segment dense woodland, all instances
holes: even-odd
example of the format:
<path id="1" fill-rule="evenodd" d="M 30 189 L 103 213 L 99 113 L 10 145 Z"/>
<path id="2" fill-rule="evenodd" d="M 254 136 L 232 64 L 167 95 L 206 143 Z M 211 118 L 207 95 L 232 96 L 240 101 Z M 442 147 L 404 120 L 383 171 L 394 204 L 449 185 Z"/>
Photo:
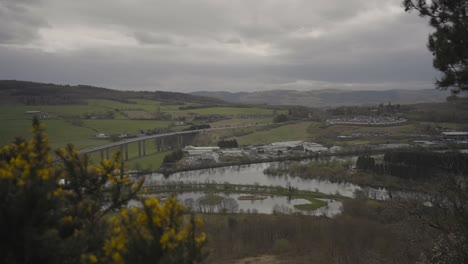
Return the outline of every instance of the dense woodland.
<path id="1" fill-rule="evenodd" d="M 358 158 L 356 164 L 356 168 L 361 170 L 374 172 L 383 175 L 385 174 L 407 179 L 418 179 L 422 180 L 440 176 L 448 173 L 466 175 L 468 174 L 468 154 L 457 152 L 443 152 L 417 151 L 387 151 L 384 155 L 382 162 L 377 163 L 373 157 L 365 155 Z"/>
<path id="2" fill-rule="evenodd" d="M 217 145 L 221 148 L 238 148 L 239 146 L 239 145 L 236 139 L 231 139 L 233 140 L 223 140 L 219 141 Z"/>

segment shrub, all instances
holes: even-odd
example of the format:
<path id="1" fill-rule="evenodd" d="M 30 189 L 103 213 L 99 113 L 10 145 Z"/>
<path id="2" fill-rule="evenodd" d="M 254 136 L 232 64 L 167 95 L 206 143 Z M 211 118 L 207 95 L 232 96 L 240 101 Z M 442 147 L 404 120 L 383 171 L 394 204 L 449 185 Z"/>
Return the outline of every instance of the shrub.
<path id="1" fill-rule="evenodd" d="M 70 145 L 57 151 L 53 159 L 44 130 L 36 118 L 33 123 L 32 138 L 28 141 L 18 138 L 11 144 L 3 147 L 0 151 L 0 219 L 0 263 L 156 263 L 195 263 L 205 256 L 203 249 L 205 238 L 203 233 L 198 232 L 201 223 L 192 216 L 189 224 L 182 220 L 183 207 L 173 198 L 169 199 L 162 205 L 154 198 L 143 199 L 136 196 L 143 182 L 132 182 L 125 169 L 119 152 L 110 160 L 105 160 L 92 167 L 86 155 L 81 155 Z M 127 209 L 127 202 L 132 199 L 136 199 L 141 202 L 142 208 Z"/>

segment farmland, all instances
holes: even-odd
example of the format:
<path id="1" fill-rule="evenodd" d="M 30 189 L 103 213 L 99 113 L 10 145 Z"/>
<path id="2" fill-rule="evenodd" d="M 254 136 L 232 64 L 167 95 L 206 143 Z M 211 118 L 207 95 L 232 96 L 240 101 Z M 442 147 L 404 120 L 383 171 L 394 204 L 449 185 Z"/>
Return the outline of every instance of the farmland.
<path id="1" fill-rule="evenodd" d="M 78 149 L 82 149 L 109 143 L 116 139 L 108 136 L 97 139 L 96 134 L 111 135 L 134 135 L 158 131 L 180 131 L 188 127 L 183 120 L 190 120 L 196 117 L 210 123 L 214 127 L 235 126 L 259 123 L 268 123 L 272 120 L 274 110 L 265 108 L 229 107 L 209 106 L 194 102 L 166 101 L 159 101 L 143 99 L 113 100 L 104 99 L 86 99 L 80 104 L 44 105 L 27 105 L 19 103 L 4 104 L 0 106 L 0 119 L 4 125 L 0 131 L 0 145 L 6 144 L 16 137 L 28 137 L 32 116 L 28 111 L 41 112 L 41 122 L 46 128 L 51 146 L 55 149 L 71 143 Z M 155 169 L 159 167 L 166 152 L 156 153 L 156 145 L 149 143 L 146 150 L 148 155 L 144 157 L 138 157 L 137 144 L 129 144 L 129 159 L 128 164 L 129 168 Z M 95 153 L 90 155 L 92 160 L 99 160 L 100 156 Z M 203 119 L 213 116 L 217 117 L 211 121 Z M 115 147 L 111 152 L 120 150 Z"/>
<path id="2" fill-rule="evenodd" d="M 0 144 L 6 144 L 17 136 L 27 137 L 32 116 L 24 113 L 28 111 L 41 111 L 49 115 L 41 121 L 46 126 L 52 148 L 56 148 L 72 143 L 76 148 L 81 149 L 97 146 L 111 142 L 110 138 L 96 139 L 96 134 L 100 133 L 110 135 L 128 134 L 133 135 L 150 131 L 174 131 L 186 129 L 188 125 L 175 125 L 178 120 L 190 120 L 194 116 L 214 127 L 227 127 L 271 123 L 275 113 L 280 114 L 286 111 L 273 109 L 254 107 L 209 107 L 193 102 L 166 102 L 141 99 L 132 99 L 125 101 L 120 101 L 104 99 L 87 99 L 86 104 L 74 105 L 34 105 L 12 104 L 0 106 L 0 119 L 5 124 L 0 133 Z M 235 139 L 243 146 L 293 140 L 308 140 L 327 145 L 357 145 L 378 144 L 391 142 L 396 143 L 409 143 L 425 134 L 427 138 L 432 136 L 435 130 L 442 128 L 457 130 L 466 129 L 466 125 L 458 123 L 436 123 L 428 121 L 410 121 L 405 124 L 387 127 L 379 127 L 332 125 L 317 121 L 305 121 L 282 125 L 251 128 L 239 128 L 206 132 L 198 135 L 193 144 L 200 145 L 216 145 L 219 140 L 228 139 Z M 148 152 L 151 156 L 137 158 L 137 148 L 131 144 L 129 151 L 130 158 L 129 167 L 142 167 L 157 169 L 152 164 L 158 165 L 162 159 L 161 154 L 155 154 L 154 144 L 149 144 Z M 417 105 L 414 111 L 405 115 L 409 117 L 428 109 Z M 449 107 L 445 107 L 444 113 L 448 111 Z M 91 158 L 96 159 L 94 153 Z M 154 158 L 155 162 L 149 162 Z"/>
<path id="3" fill-rule="evenodd" d="M 401 189 L 415 191 L 432 188 L 436 182 L 401 178 L 376 172 L 385 158 L 365 157 L 389 149 L 384 145 L 404 145 L 407 149 L 427 151 L 415 141 L 444 143 L 443 132 L 467 130 L 467 126 L 457 114 L 463 117 L 467 114 L 463 105 L 442 104 L 442 115 L 435 114 L 428 105 L 396 106 L 356 106 L 327 109 L 300 108 L 296 106 L 280 107 L 231 105 L 188 97 L 183 101 L 184 95 L 150 93 L 136 94 L 129 93 L 124 96 L 97 96 L 93 99 L 86 94 L 71 102 L 69 97 L 22 97 L 21 101 L 12 100 L 0 107 L 0 119 L 3 125 L 0 131 L 0 144 L 6 144 L 17 136 L 27 137 L 33 115 L 37 116 L 46 128 L 51 145 L 55 149 L 70 143 L 80 150 L 97 146 L 102 148 L 88 150 L 91 166 L 119 151 L 124 151 L 125 167 L 140 172 L 136 177 L 145 179 L 143 189 L 147 194 L 158 195 L 161 200 L 170 195 L 176 195 L 188 210 L 202 217 L 207 224 L 203 228 L 208 238 L 207 247 L 213 250 L 206 263 L 241 261 L 271 261 L 307 263 L 317 260 L 326 263 L 338 253 L 351 255 L 372 248 L 381 258 L 402 264 L 397 253 L 407 246 L 398 242 L 409 239 L 422 246 L 404 256 L 403 259 L 416 260 L 418 253 L 430 248 L 420 241 L 432 241 L 419 232 L 397 231 L 392 227 L 408 225 L 405 219 L 399 219 L 404 214 L 385 201 L 393 190 Z M 361 125 L 328 122 L 330 120 L 378 120 Z M 374 162 L 374 171 L 357 168 L 359 159 Z M 377 121 L 386 119 L 405 120 L 401 123 L 388 125 Z M 197 133 L 177 133 L 188 129 L 200 129 Z M 155 138 L 164 133 L 170 133 L 163 141 Z M 342 241 L 344 235 L 347 243 L 337 247 L 336 241 Z M 350 244 L 360 246 L 348 251 Z M 318 250 L 310 251 L 311 243 Z M 195 146 L 182 150 L 187 145 Z M 101 145 L 116 144 L 107 147 Z"/>
<path id="4" fill-rule="evenodd" d="M 103 92 L 79 94 L 81 90 L 75 90 L 78 100 L 71 103 L 62 103 L 67 96 L 56 98 L 54 94 L 45 95 L 39 102 L 45 101 L 49 103 L 27 105 L 19 101 L 12 100 L 8 103 L 0 106 L 0 119 L 4 125 L 0 131 L 0 145 L 8 144 L 15 136 L 27 137 L 32 117 L 27 111 L 38 111 L 42 113 L 42 123 L 46 126 L 52 148 L 57 148 L 71 143 L 78 149 L 82 149 L 107 144 L 113 141 L 145 134 L 162 133 L 187 129 L 193 124 L 205 124 L 211 127 L 224 127 L 226 130 L 206 131 L 198 134 L 190 144 L 201 146 L 215 145 L 221 140 L 236 140 L 242 146 L 265 144 L 282 141 L 305 140 L 319 143 L 328 146 L 364 146 L 372 144 L 395 143 L 411 143 L 415 140 L 424 140 L 433 138 L 443 130 L 466 130 L 467 126 L 456 118 L 456 113 L 467 110 L 463 103 L 422 104 L 399 107 L 401 115 L 409 120 L 402 124 L 391 126 L 374 126 L 332 125 L 324 121 L 328 118 L 344 113 L 349 116 L 353 113 L 371 114 L 375 111 L 387 111 L 393 114 L 396 108 L 390 105 L 375 107 L 342 107 L 327 110 L 299 108 L 231 105 L 203 98 L 193 98 L 184 94 L 134 93 L 123 95 L 116 91 L 106 90 L 106 96 L 99 95 Z M 129 167 L 158 169 L 164 155 L 157 152 L 156 142 L 150 140 L 146 145 L 146 157 L 139 157 L 137 144 L 129 144 Z M 286 114 L 293 122 L 265 126 L 228 129 L 231 127 L 260 124 L 272 124 L 275 116 Z M 437 118 L 450 117 L 449 122 L 437 123 Z M 99 160 L 101 155 L 91 154 L 92 160 Z M 313 111 L 312 119 L 307 118 L 307 111 Z M 21 100 L 37 102 L 29 97 Z M 110 151 L 119 151 L 118 147 Z M 98 139 L 97 134 L 103 135 Z M 154 97 L 163 98 L 158 100 Z"/>

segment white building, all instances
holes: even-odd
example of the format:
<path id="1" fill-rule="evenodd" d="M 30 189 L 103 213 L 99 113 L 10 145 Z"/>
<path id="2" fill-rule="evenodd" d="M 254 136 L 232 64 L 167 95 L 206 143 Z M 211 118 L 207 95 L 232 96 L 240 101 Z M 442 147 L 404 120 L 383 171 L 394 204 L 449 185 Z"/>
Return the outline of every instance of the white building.
<path id="1" fill-rule="evenodd" d="M 98 133 L 97 135 L 96 133 L 96 138 L 109 138 L 109 136 L 104 133 Z"/>
<path id="2" fill-rule="evenodd" d="M 182 150 L 188 153 L 190 155 L 202 155 L 205 153 L 209 153 L 220 150 L 220 147 L 216 146 L 203 147 L 187 146 Z"/>
<path id="3" fill-rule="evenodd" d="M 453 131 L 449 132 L 442 132 L 443 137 L 448 140 L 464 140 L 468 139 L 468 132 L 460 131 Z"/>

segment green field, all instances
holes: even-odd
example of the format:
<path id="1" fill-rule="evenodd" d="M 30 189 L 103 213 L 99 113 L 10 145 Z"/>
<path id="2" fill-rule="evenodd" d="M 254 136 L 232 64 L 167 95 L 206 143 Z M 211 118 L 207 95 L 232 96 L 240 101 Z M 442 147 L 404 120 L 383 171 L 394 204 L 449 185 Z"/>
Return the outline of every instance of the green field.
<path id="1" fill-rule="evenodd" d="M 128 160 L 124 163 L 129 169 L 138 170 L 155 170 L 160 167 L 165 156 L 171 152 L 170 150 L 165 150 L 161 152 L 157 152 L 156 140 L 146 140 L 146 155 L 140 157 L 138 150 L 138 143 L 132 143 L 128 144 Z M 94 164 L 98 163 L 101 159 L 101 152 L 93 152 L 88 155 Z M 109 150 L 111 155 L 119 151 L 124 155 L 124 149 L 120 147 L 114 147 Z M 103 152 L 104 158 L 106 158 L 106 154 L 107 153 Z M 125 158 L 125 156 L 122 157 Z"/>
<path id="2" fill-rule="evenodd" d="M 268 144 L 274 142 L 296 140 L 307 140 L 328 145 L 354 145 L 379 144 L 391 142 L 394 143 L 411 143 L 419 137 L 428 138 L 433 135 L 427 129 L 427 123 L 409 122 L 399 126 L 379 127 L 353 126 L 335 125 L 331 126 L 321 122 L 314 122 L 310 121 L 284 125 L 275 128 L 261 127 L 256 128 L 245 135 L 236 135 L 232 130 L 207 132 L 199 142 L 204 142 L 208 144 L 213 144 L 222 139 L 236 139 L 242 145 Z M 353 134 L 364 134 L 364 136 L 357 138 L 343 140 L 338 138 L 338 136 L 348 136 Z M 458 124 L 444 124 L 444 127 L 448 127 L 453 129 L 462 128 Z M 386 133 L 382 136 L 370 136 L 365 134 Z M 224 124 L 220 122 L 218 124 Z"/>
<path id="3" fill-rule="evenodd" d="M 228 127 L 271 123 L 275 114 L 282 113 L 286 111 L 257 107 L 207 107 L 201 104 L 177 102 L 165 102 L 140 99 L 132 99 L 119 101 L 99 99 L 90 99 L 81 105 L 31 105 L 13 104 L 0 106 L 0 119 L 3 125 L 0 130 L 0 146 L 8 143 L 18 136 L 28 138 L 32 116 L 24 112 L 34 110 L 46 112 L 50 115 L 48 119 L 40 120 L 46 127 L 50 143 L 53 149 L 72 143 L 77 149 L 82 149 L 110 143 L 110 139 L 96 139 L 96 133 L 104 133 L 110 135 L 125 133 L 134 135 L 148 130 L 169 128 L 173 131 L 181 131 L 190 125 L 173 126 L 180 116 L 188 120 L 195 115 L 225 115 L 233 118 L 209 123 L 211 127 Z M 324 144 L 328 146 L 335 145 L 347 146 L 383 143 L 409 143 L 419 138 L 428 139 L 437 134 L 439 129 L 462 130 L 468 130 L 468 125 L 463 123 L 447 122 L 411 121 L 400 126 L 380 127 L 352 126 L 337 125 L 331 126 L 323 122 L 315 122 L 309 121 L 277 126 L 239 128 L 199 133 L 192 144 L 200 146 L 216 145 L 218 141 L 225 139 L 237 139 L 240 145 L 268 144 L 274 142 L 296 140 L 306 140 Z M 134 167 L 149 168 L 156 168 L 160 164 L 164 154 L 157 153 L 155 144 L 147 143 L 147 157 L 138 157 L 138 152 L 136 144 L 129 144 L 130 165 Z M 434 105 L 417 105 L 407 112 L 407 116 L 434 111 L 429 107 Z M 339 139 L 338 136 L 349 136 L 355 134 L 367 134 L 370 133 L 387 133 L 382 136 L 365 135 L 361 137 L 348 139 Z M 113 118 L 103 119 L 86 119 L 85 116 L 94 116 L 103 115 L 112 113 Z M 453 111 L 459 105 L 443 105 L 442 112 Z M 171 121 L 153 120 L 162 114 L 166 114 L 165 118 L 171 118 Z M 179 110 L 179 107 L 201 106 L 195 109 Z M 271 115 L 267 118 L 249 118 L 249 116 Z M 91 155 L 93 160 L 100 160 L 100 153 Z"/>
<path id="4" fill-rule="evenodd" d="M 68 143 L 72 143 L 76 148 L 81 149 L 104 144 L 111 142 L 107 139 L 96 139 L 95 136 L 98 132 L 109 134 L 130 133 L 137 133 L 141 130 L 143 130 L 166 127 L 173 122 L 169 121 L 113 120 L 83 120 L 84 126 L 79 126 L 73 125 L 65 120 L 61 119 L 57 120 L 42 120 L 41 122 L 45 125 L 49 138 L 51 144 L 54 148 L 66 145 Z M 31 119 L 20 119 L 16 120 L 7 120 L 8 124 L 1 129 L 0 138 L 0 144 L 3 145 L 9 142 L 18 136 L 27 137 L 32 124 Z"/>
<path id="5" fill-rule="evenodd" d="M 252 125 L 257 124 L 267 124 L 272 123 L 273 119 L 274 118 L 244 118 L 246 119 L 238 118 L 231 118 L 233 119 L 228 119 L 210 123 L 211 128 L 212 127 L 216 127 L 237 126 Z"/>
<path id="6" fill-rule="evenodd" d="M 160 167 L 165 156 L 171 152 L 169 151 L 165 151 L 163 152 L 157 153 L 153 153 L 143 157 L 130 159 L 129 160 L 125 162 L 126 166 L 130 169 L 137 170 L 156 170 Z"/>
<path id="7" fill-rule="evenodd" d="M 253 108 L 227 107 L 212 107 L 208 108 L 204 108 L 185 110 L 179 111 L 182 113 L 193 113 L 201 115 L 212 115 L 210 114 L 228 115 L 236 116 L 243 115 L 273 115 L 274 111 L 273 109 L 257 108 Z"/>
<path id="8" fill-rule="evenodd" d="M 49 114 L 49 119 L 42 119 L 41 122 L 45 127 L 49 137 L 49 141 L 53 149 L 65 146 L 69 143 L 73 144 L 77 150 L 110 143 L 111 139 L 96 139 L 96 133 L 104 133 L 109 135 L 122 133 L 135 134 L 149 130 L 167 128 L 177 131 L 183 130 L 189 126 L 172 126 L 175 121 L 143 120 L 137 120 L 132 118 L 152 118 L 159 113 L 171 114 L 172 118 L 187 117 L 191 113 L 202 115 L 220 114 L 233 116 L 244 115 L 272 115 L 274 110 L 259 108 L 220 107 L 203 108 L 186 110 L 178 110 L 182 106 L 195 106 L 200 105 L 195 103 L 169 103 L 140 99 L 132 99 L 127 102 L 99 99 L 86 100 L 87 105 L 31 105 L 13 104 L 0 106 L 0 119 L 4 124 L 0 130 L 0 145 L 8 144 L 17 136 L 28 138 L 32 122 L 32 115 L 24 113 L 28 111 L 41 111 Z M 157 153 L 155 141 L 148 141 L 146 150 L 147 156 L 139 158 L 137 144 L 129 144 L 129 159 L 126 164 L 131 168 L 146 169 L 156 169 L 161 165 L 163 157 L 169 152 Z M 272 118 L 235 118 L 212 123 L 213 127 L 245 125 L 259 123 L 270 123 Z M 255 132 L 254 128 L 248 129 L 236 129 L 214 133 L 222 138 Z M 85 119 L 86 116 L 96 116 L 110 113 L 113 115 L 113 119 Z M 101 153 L 93 153 L 89 155 L 93 162 L 98 162 L 101 158 Z M 120 151 L 119 147 L 109 150 L 113 152 Z"/>
<path id="9" fill-rule="evenodd" d="M 45 127 L 49 137 L 49 141 L 52 147 L 56 148 L 64 146 L 69 143 L 74 144 L 79 149 L 108 143 L 110 141 L 94 139 L 91 137 L 95 134 L 91 129 L 84 127 L 78 127 L 62 120 L 43 120 L 42 123 Z M 14 120 L 2 121 L 4 122 L 8 122 L 8 125 L 2 127 L 0 135 L 0 145 L 4 145 L 12 141 L 17 136 L 25 138 L 29 137 L 29 132 L 33 121 L 26 119 L 22 119 L 20 120 Z"/>
<path id="10" fill-rule="evenodd" d="M 166 121 L 144 120 L 99 120 L 95 119 L 93 120 L 83 120 L 85 128 L 86 127 L 92 128 L 94 131 L 109 134 L 115 134 L 126 133 L 135 134 L 140 132 L 140 130 L 145 131 L 149 129 L 161 128 L 165 128 L 172 124 L 172 121 Z"/>
<path id="11" fill-rule="evenodd" d="M 27 105 L 15 104 L 13 105 L 6 105 L 0 106 L 1 113 L 0 115 L 0 119 L 21 119 L 30 118 L 30 115 L 25 114 L 26 111 L 40 111 L 48 113 L 52 118 L 63 118 L 71 117 L 84 118 L 86 114 L 104 114 L 110 112 L 112 112 L 117 119 L 121 119 L 126 118 L 117 112 L 112 109 L 103 106 L 91 105 Z"/>
<path id="12" fill-rule="evenodd" d="M 310 122 L 300 122 L 302 123 L 289 124 L 263 131 L 261 130 L 254 133 L 243 136 L 237 137 L 236 138 L 240 145 L 268 144 L 274 142 L 296 140 L 307 140 L 310 136 L 306 129 L 310 126 Z"/>

